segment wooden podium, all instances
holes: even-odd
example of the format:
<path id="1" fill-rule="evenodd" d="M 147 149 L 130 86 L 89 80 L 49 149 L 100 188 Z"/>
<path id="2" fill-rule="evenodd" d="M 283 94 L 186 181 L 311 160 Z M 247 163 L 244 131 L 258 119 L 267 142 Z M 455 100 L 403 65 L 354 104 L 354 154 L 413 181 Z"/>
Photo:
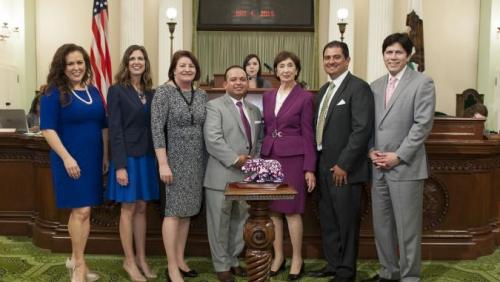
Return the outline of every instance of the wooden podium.
<path id="1" fill-rule="evenodd" d="M 297 193 L 293 187 L 286 184 L 265 184 L 237 182 L 227 183 L 225 194 L 226 200 L 246 200 L 250 206 L 249 213 L 249 217 L 245 223 L 243 236 L 246 244 L 246 251 L 245 255 L 247 265 L 248 281 L 269 281 L 269 274 L 272 258 L 271 247 L 274 240 L 274 226 L 268 214 L 269 209 L 268 206 L 270 200 L 282 200 L 293 199 Z"/>

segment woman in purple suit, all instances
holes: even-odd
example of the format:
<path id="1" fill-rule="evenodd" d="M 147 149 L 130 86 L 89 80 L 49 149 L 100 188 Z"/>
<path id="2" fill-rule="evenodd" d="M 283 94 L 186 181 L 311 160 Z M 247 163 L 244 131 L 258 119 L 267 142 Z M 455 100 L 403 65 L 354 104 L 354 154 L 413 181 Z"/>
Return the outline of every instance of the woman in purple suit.
<path id="1" fill-rule="evenodd" d="M 304 266 L 301 252 L 303 228 L 301 215 L 304 211 L 306 191 L 310 192 L 315 188 L 316 182 L 314 173 L 316 164 L 316 155 L 314 146 L 313 123 L 313 98 L 312 94 L 302 89 L 296 80 L 300 73 L 301 67 L 299 58 L 292 52 L 282 51 L 276 57 L 274 61 L 274 73 L 281 83 L 279 89 L 274 89 L 264 94 L 263 101 L 263 113 L 265 134 L 261 150 L 261 157 L 268 159 L 276 159 L 281 163 L 285 177 L 285 182 L 295 187 L 298 193 L 293 200 L 276 200 L 271 203 L 270 208 L 272 213 L 271 218 L 275 227 L 275 240 L 273 245 L 275 256 L 271 268 L 270 276 L 275 276 L 285 269 L 286 262 L 283 252 L 283 213 L 287 221 L 293 252 L 288 281 L 292 281 L 300 279 L 304 271 Z"/>

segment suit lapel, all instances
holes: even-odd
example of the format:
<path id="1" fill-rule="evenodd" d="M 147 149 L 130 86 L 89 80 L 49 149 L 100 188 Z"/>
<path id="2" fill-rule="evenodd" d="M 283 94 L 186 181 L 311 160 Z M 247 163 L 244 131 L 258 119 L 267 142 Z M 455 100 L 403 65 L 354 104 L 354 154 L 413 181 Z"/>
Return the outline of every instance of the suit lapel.
<path id="1" fill-rule="evenodd" d="M 351 75 L 349 72 L 339 87 L 332 98 L 330 103 L 328 109 L 327 115 L 325 119 L 325 127 L 327 126 L 329 119 L 331 115 L 338 103 L 344 95 L 344 91 L 350 79 Z"/>
<path id="2" fill-rule="evenodd" d="M 269 98 L 269 109 L 272 113 L 272 115 L 275 119 L 276 117 L 276 115 L 274 110 L 276 105 L 277 91 L 278 90 L 273 90 L 273 92 L 271 92 L 271 94 Z"/>
<path id="3" fill-rule="evenodd" d="M 130 86 L 126 87 L 126 92 L 129 97 L 133 102 L 136 106 L 142 107 L 143 105 L 139 97 L 137 91 L 132 87 L 134 86 Z"/>
<path id="4" fill-rule="evenodd" d="M 249 121 L 251 129 L 252 135 L 252 143 L 254 148 L 257 141 L 258 131 L 258 127 L 256 123 L 254 122 L 258 121 L 259 118 L 256 112 L 257 109 L 250 105 L 248 102 L 244 101 L 249 117 Z"/>
<path id="5" fill-rule="evenodd" d="M 382 116 L 386 115 L 385 114 L 385 94 L 388 82 L 389 75 L 386 75 L 382 81 L 379 85 L 379 86 L 375 85 L 374 89 L 375 101 L 377 110 L 378 109 L 384 109 L 381 111 L 377 111 L 376 115 L 378 119 L 376 120 L 382 120 Z M 379 115 L 380 117 L 379 119 L 378 117 Z"/>
<path id="6" fill-rule="evenodd" d="M 151 105 L 153 97 L 153 92 L 149 91 L 144 93 L 146 94 L 146 100 L 148 105 Z"/>
<path id="7" fill-rule="evenodd" d="M 385 118 L 386 117 L 396 101 L 398 100 L 400 96 L 404 95 L 403 93 L 404 91 L 407 87 L 411 80 L 411 78 L 412 74 L 413 74 L 411 69 L 407 68 L 404 73 L 401 79 L 396 88 L 394 93 L 389 101 L 389 102 L 385 108 L 384 113 L 380 121 L 381 124 Z M 383 93 L 383 97 L 385 98 L 385 91 L 386 93 L 388 75 L 387 74 L 387 79 L 384 81 L 386 82 Z M 384 100 L 383 103 L 385 102 Z"/>
<path id="8" fill-rule="evenodd" d="M 231 98 L 228 94 L 225 94 L 225 98 L 224 100 L 225 106 L 229 111 L 238 124 L 238 125 L 243 136 L 246 136 L 245 130 L 243 125 L 239 111 L 236 107 Z"/>
<path id="9" fill-rule="evenodd" d="M 301 89 L 300 90 L 300 85 L 297 83 L 286 98 L 277 114 L 277 117 L 285 115 L 286 113 L 291 107 L 297 99 L 295 99 L 295 96 L 297 96 Z M 274 97 L 274 102 L 273 113 L 275 107 L 277 94 Z"/>

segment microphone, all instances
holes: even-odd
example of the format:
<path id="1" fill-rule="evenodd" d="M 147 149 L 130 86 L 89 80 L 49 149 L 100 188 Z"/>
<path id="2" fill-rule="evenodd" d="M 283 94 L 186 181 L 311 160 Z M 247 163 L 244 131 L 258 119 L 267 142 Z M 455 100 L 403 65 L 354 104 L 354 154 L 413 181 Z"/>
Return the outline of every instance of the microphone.
<path id="1" fill-rule="evenodd" d="M 263 64 L 264 66 L 268 71 L 269 72 L 273 73 L 273 70 L 271 66 L 266 63 Z"/>

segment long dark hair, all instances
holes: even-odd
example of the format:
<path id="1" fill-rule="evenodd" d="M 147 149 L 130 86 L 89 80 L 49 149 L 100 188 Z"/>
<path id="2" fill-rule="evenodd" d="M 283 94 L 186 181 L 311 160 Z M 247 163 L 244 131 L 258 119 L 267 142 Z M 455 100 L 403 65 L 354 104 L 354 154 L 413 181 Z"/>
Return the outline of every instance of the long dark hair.
<path id="1" fill-rule="evenodd" d="M 141 76 L 140 83 L 143 91 L 150 91 L 152 88 L 151 68 L 150 63 L 146 49 L 142 46 L 138 45 L 130 45 L 126 50 L 123 55 L 119 69 L 115 76 L 115 82 L 119 84 L 127 86 L 131 86 L 131 79 L 129 69 L 129 59 L 131 55 L 134 51 L 139 50 L 142 52 L 145 62 L 145 70 Z"/>
<path id="2" fill-rule="evenodd" d="M 37 107 L 40 103 L 40 94 L 36 94 L 31 103 L 30 110 L 29 109 L 29 114 L 34 114 L 39 115 L 39 110 L 38 112 Z"/>
<path id="3" fill-rule="evenodd" d="M 259 66 L 258 71 L 256 77 L 256 82 L 257 88 L 262 88 L 264 85 L 264 80 L 261 76 L 262 72 L 262 67 L 260 59 L 256 54 L 248 54 L 245 58 L 243 62 L 243 68 L 246 74 L 246 67 L 249 63 L 249 62 L 252 58 L 256 58 L 258 62 Z"/>
<path id="4" fill-rule="evenodd" d="M 93 76 L 90 63 L 90 59 L 88 54 L 83 47 L 71 43 L 69 44 L 65 44 L 59 47 L 55 53 L 51 63 L 49 73 L 47 77 L 47 85 L 46 90 L 48 91 L 53 88 L 57 88 L 61 94 L 60 99 L 61 105 L 66 106 L 71 102 L 70 94 L 72 86 L 68 78 L 65 73 L 66 65 L 66 59 L 67 55 L 73 52 L 77 51 L 81 53 L 83 57 L 85 64 L 85 73 L 83 77 L 81 82 L 84 84 L 89 84 L 91 81 Z"/>
<path id="5" fill-rule="evenodd" d="M 258 72 L 257 73 L 257 77 L 259 77 L 261 76 L 262 68 L 261 62 L 259 57 L 255 54 L 248 54 L 245 58 L 243 62 L 243 68 L 245 71 L 246 73 L 246 67 L 249 63 L 249 62 L 252 58 L 256 58 L 259 64 Z"/>

